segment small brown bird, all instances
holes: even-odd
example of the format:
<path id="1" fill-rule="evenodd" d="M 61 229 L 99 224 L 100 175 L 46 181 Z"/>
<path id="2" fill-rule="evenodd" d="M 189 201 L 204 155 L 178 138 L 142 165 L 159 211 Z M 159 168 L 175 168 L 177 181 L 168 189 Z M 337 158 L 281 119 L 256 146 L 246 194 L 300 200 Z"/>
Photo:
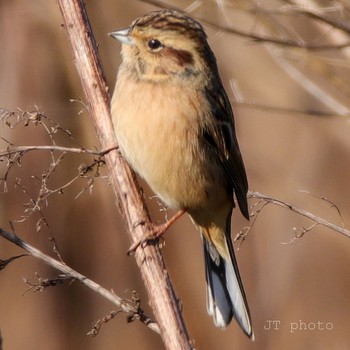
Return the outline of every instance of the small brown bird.
<path id="1" fill-rule="evenodd" d="M 242 214 L 249 220 L 247 197 L 248 185 L 244 165 L 235 133 L 232 109 L 219 75 L 215 57 L 208 44 L 204 30 L 200 23 L 180 12 L 172 10 L 162 10 L 149 13 L 135 20 L 128 28 L 111 33 L 111 36 L 122 42 L 122 62 L 120 66 L 111 105 L 113 122 L 120 150 L 133 169 L 146 180 L 152 189 L 169 207 L 185 210 L 199 229 L 203 238 L 206 272 L 208 313 L 213 316 L 216 327 L 225 328 L 234 316 L 244 332 L 253 339 L 253 334 L 248 307 L 232 245 L 230 227 L 235 194 Z"/>

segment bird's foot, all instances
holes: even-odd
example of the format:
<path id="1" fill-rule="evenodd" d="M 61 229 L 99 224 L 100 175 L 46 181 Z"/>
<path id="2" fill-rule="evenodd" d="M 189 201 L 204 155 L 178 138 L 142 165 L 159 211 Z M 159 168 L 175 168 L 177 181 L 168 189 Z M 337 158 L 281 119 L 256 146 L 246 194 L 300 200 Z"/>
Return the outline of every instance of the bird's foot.
<path id="1" fill-rule="evenodd" d="M 150 223 L 149 226 L 149 230 L 148 228 L 149 233 L 147 236 L 140 239 L 132 244 L 127 253 L 129 255 L 133 254 L 140 245 L 143 249 L 149 243 L 147 242 L 159 240 L 172 224 L 180 218 L 186 211 L 185 209 L 181 209 L 172 217 L 166 222 L 162 224 L 156 225 L 158 224 Z"/>

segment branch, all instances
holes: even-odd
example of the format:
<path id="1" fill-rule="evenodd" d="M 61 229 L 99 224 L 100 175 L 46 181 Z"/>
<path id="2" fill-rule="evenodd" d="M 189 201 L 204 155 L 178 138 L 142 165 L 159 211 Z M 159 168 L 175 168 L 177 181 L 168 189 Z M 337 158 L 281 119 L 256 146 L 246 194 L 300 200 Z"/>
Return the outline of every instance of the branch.
<path id="1" fill-rule="evenodd" d="M 299 15 L 310 18 L 317 21 L 322 22 L 330 26 L 330 27 L 338 29 L 350 35 L 350 27 L 347 21 L 341 21 L 337 16 L 337 20 L 333 20 L 333 19 L 323 15 L 324 10 L 321 8 L 316 10 L 310 8 L 306 8 L 297 4 L 292 1 L 284 0 L 290 6 L 286 6 L 282 9 L 281 13 L 288 15 Z"/>
<path id="2" fill-rule="evenodd" d="M 206 23 L 216 29 L 221 30 L 225 32 L 237 35 L 241 37 L 250 39 L 256 42 L 269 43 L 282 46 L 289 47 L 306 49 L 312 51 L 333 50 L 337 50 L 345 48 L 350 46 L 350 40 L 340 44 L 312 44 L 305 42 L 301 40 L 297 41 L 296 40 L 279 38 L 257 34 L 251 32 L 247 32 L 232 26 L 228 26 L 224 25 L 211 21 L 204 17 L 199 14 L 196 14 L 196 18 L 202 22 Z M 140 0 L 143 2 L 157 6 L 161 8 L 169 8 L 169 4 L 165 2 L 157 0 Z M 182 11 L 181 8 L 179 8 L 172 6 L 172 8 Z M 343 26 L 341 29 L 345 30 Z M 312 16 L 312 13 L 309 14 Z M 340 27 L 340 24 L 337 25 Z"/>
<path id="3" fill-rule="evenodd" d="M 90 150 L 82 148 L 67 147 L 54 145 L 40 145 L 36 146 L 16 146 L 10 147 L 10 146 L 6 149 L 0 150 L 0 157 L 8 156 L 19 153 L 25 153 L 31 151 L 55 151 L 59 152 L 87 154 L 97 155 L 101 155 L 101 152 L 97 151 Z"/>
<path id="4" fill-rule="evenodd" d="M 2 259 L 0 259 L 0 270 L 4 269 L 6 266 L 15 260 L 16 260 L 25 256 L 28 256 L 28 254 L 20 254 L 22 255 L 14 256 L 13 256 L 9 258 L 4 260 Z"/>
<path id="5" fill-rule="evenodd" d="M 346 114 L 341 114 L 326 112 L 320 110 L 308 109 L 303 110 L 299 109 L 291 108 L 285 108 L 271 105 L 267 105 L 249 101 L 247 102 L 233 101 L 232 104 L 238 108 L 245 108 L 257 110 L 261 111 L 270 112 L 281 113 L 281 112 L 290 114 L 301 115 L 305 115 L 321 117 L 333 117 L 350 118 L 350 113 Z"/>
<path id="6" fill-rule="evenodd" d="M 74 270 L 65 264 L 47 255 L 24 241 L 14 234 L 4 230 L 5 229 L 0 228 L 0 235 L 9 241 L 15 244 L 29 253 L 34 257 L 43 261 L 48 265 L 62 272 L 67 276 L 76 280 L 78 280 L 87 287 L 105 298 L 122 309 L 122 311 L 126 313 L 131 314 L 133 319 L 137 319 L 146 325 L 155 332 L 160 333 L 158 325 L 145 315 L 142 309 L 127 300 L 122 298 L 102 287 L 100 285 Z"/>
<path id="7" fill-rule="evenodd" d="M 0 150 L 0 157 L 10 156 L 11 155 L 20 153 L 24 153 L 32 151 L 46 151 L 61 152 L 68 153 L 89 154 L 99 156 L 103 156 L 113 150 L 117 150 L 119 148 L 116 146 L 109 147 L 100 151 L 86 149 L 81 147 L 81 148 L 68 147 L 55 145 L 39 145 L 37 146 L 10 146 L 5 150 Z"/>
<path id="8" fill-rule="evenodd" d="M 301 40 L 297 41 L 296 40 L 279 38 L 247 32 L 241 30 L 237 28 L 231 26 L 219 25 L 217 23 L 213 22 L 201 17 L 202 16 L 197 16 L 197 18 L 215 28 L 224 31 L 228 33 L 237 35 L 246 38 L 250 39 L 255 42 L 262 43 L 268 43 L 286 47 L 299 48 L 314 51 L 333 50 L 337 50 L 345 48 L 350 47 L 350 40 L 340 44 L 311 44 Z"/>
<path id="9" fill-rule="evenodd" d="M 349 238 L 350 238 L 350 231 L 344 228 L 329 222 L 322 218 L 302 209 L 296 207 L 288 203 L 281 200 L 270 197 L 254 191 L 249 191 L 248 198 L 256 198 L 261 200 L 267 203 L 273 204 L 290 210 L 293 212 L 303 216 L 313 221 L 318 224 L 328 228 L 337 232 Z"/>
<path id="10" fill-rule="evenodd" d="M 117 144 L 110 115 L 110 100 L 105 80 L 102 71 L 96 43 L 89 23 L 84 5 L 82 0 L 58 0 L 71 46 L 74 54 L 74 60 L 84 91 L 89 110 L 94 122 L 97 135 L 102 147 L 107 148 L 112 145 Z M 159 247 L 149 245 L 143 249 L 137 249 L 135 257 L 145 285 L 155 317 L 160 327 L 162 339 L 167 349 L 191 349 L 190 340 L 183 320 L 179 303 L 174 291 Z M 114 150 L 106 154 L 106 163 L 109 168 L 111 185 L 119 199 L 119 205 L 125 220 L 132 242 L 138 241 L 143 238 L 151 235 L 151 220 L 139 187 L 134 174 L 120 155 Z"/>

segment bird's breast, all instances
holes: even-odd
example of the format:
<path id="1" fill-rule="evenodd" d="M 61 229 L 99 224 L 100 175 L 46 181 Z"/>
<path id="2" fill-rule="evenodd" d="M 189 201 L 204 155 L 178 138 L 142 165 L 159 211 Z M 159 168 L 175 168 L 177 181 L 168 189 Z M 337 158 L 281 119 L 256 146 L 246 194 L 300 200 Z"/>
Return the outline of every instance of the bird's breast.
<path id="1" fill-rule="evenodd" d="M 119 78 L 112 101 L 112 111 L 113 121 L 118 142 L 122 153 L 133 168 L 138 173 L 146 180 L 154 192 L 169 206 L 179 208 L 188 208 L 200 206 L 207 201 L 220 175 L 211 165 L 212 159 L 203 143 L 202 136 L 203 122 L 207 113 L 205 104 L 199 92 L 185 87 L 171 86 L 175 84 L 151 84 L 147 82 L 124 80 Z"/>

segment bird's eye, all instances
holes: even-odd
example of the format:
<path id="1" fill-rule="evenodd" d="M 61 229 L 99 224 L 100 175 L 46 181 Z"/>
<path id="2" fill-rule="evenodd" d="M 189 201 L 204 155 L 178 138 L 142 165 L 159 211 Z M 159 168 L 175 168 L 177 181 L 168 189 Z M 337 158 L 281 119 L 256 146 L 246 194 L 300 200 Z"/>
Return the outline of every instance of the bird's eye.
<path id="1" fill-rule="evenodd" d="M 151 50 L 155 50 L 161 48 L 162 46 L 161 42 L 159 40 L 155 39 L 152 39 L 148 41 L 148 46 Z"/>

